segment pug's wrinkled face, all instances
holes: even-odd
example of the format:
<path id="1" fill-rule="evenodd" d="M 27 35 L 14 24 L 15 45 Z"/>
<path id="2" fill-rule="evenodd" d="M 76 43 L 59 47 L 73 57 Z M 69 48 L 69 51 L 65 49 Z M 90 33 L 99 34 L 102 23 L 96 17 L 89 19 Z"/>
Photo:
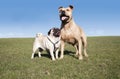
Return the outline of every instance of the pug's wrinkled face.
<path id="1" fill-rule="evenodd" d="M 60 20 L 63 22 L 69 22 L 71 20 L 72 16 L 73 6 L 71 5 L 68 6 L 70 7 L 65 8 L 61 6 L 60 8 L 59 6 L 59 12 Z"/>
<path id="2" fill-rule="evenodd" d="M 49 30 L 48 35 L 51 35 L 55 37 L 60 37 L 60 29 L 58 28 L 53 28 Z"/>

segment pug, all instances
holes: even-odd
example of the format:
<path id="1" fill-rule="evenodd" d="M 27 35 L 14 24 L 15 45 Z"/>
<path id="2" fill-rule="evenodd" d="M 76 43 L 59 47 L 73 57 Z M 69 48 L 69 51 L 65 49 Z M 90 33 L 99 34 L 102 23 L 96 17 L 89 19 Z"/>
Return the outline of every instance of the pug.
<path id="1" fill-rule="evenodd" d="M 38 56 L 41 57 L 41 52 L 44 50 L 50 51 L 49 52 L 51 56 L 52 60 L 56 60 L 55 59 L 56 56 L 56 59 L 58 59 L 58 55 L 60 44 L 60 29 L 58 28 L 53 28 L 48 31 L 48 35 L 47 36 L 43 35 L 41 34 L 43 33 L 40 33 L 36 34 L 36 35 L 33 45 L 33 52 L 31 58 L 32 60 L 34 58 L 34 54 L 38 51 Z M 55 53 L 55 57 L 54 57 L 54 53 Z"/>

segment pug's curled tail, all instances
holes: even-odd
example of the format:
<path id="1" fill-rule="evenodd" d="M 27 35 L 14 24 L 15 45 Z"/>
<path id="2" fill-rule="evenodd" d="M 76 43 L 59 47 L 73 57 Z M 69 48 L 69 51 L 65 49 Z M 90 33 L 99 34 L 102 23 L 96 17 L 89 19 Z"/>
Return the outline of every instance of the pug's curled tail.
<path id="1" fill-rule="evenodd" d="M 37 32 L 36 37 L 38 37 L 42 36 L 42 33 L 38 33 Z"/>

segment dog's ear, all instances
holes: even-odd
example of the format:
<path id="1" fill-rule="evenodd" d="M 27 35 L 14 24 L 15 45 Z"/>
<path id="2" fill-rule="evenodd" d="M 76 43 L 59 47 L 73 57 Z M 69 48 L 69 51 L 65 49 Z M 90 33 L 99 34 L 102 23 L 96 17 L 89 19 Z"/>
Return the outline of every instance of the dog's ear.
<path id="1" fill-rule="evenodd" d="M 48 31 L 48 35 L 50 35 L 51 29 Z"/>
<path id="2" fill-rule="evenodd" d="M 60 9 L 64 7 L 60 6 L 58 9 L 60 10 Z"/>
<path id="3" fill-rule="evenodd" d="M 71 5 L 68 6 L 73 10 L 73 6 Z"/>

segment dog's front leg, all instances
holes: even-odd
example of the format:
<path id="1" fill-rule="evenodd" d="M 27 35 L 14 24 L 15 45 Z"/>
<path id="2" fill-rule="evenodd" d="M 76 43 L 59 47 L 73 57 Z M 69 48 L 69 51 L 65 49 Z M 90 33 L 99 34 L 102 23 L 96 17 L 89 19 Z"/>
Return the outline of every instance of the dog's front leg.
<path id="1" fill-rule="evenodd" d="M 54 53 L 53 54 L 53 49 L 50 49 L 50 54 L 53 61 L 55 60 Z"/>
<path id="2" fill-rule="evenodd" d="M 38 55 L 40 58 L 41 56 L 41 52 L 39 50 Z"/>
<path id="3" fill-rule="evenodd" d="M 60 59 L 63 59 L 64 55 L 63 57 L 64 51 L 65 42 L 63 41 L 61 41 L 61 52 Z"/>
<path id="4" fill-rule="evenodd" d="M 58 59 L 58 55 L 59 49 L 57 49 L 55 53 L 56 59 Z"/>
<path id="5" fill-rule="evenodd" d="M 80 39 L 78 42 L 78 45 L 79 57 L 78 59 L 81 60 L 83 59 L 82 52 L 82 43 Z"/>

